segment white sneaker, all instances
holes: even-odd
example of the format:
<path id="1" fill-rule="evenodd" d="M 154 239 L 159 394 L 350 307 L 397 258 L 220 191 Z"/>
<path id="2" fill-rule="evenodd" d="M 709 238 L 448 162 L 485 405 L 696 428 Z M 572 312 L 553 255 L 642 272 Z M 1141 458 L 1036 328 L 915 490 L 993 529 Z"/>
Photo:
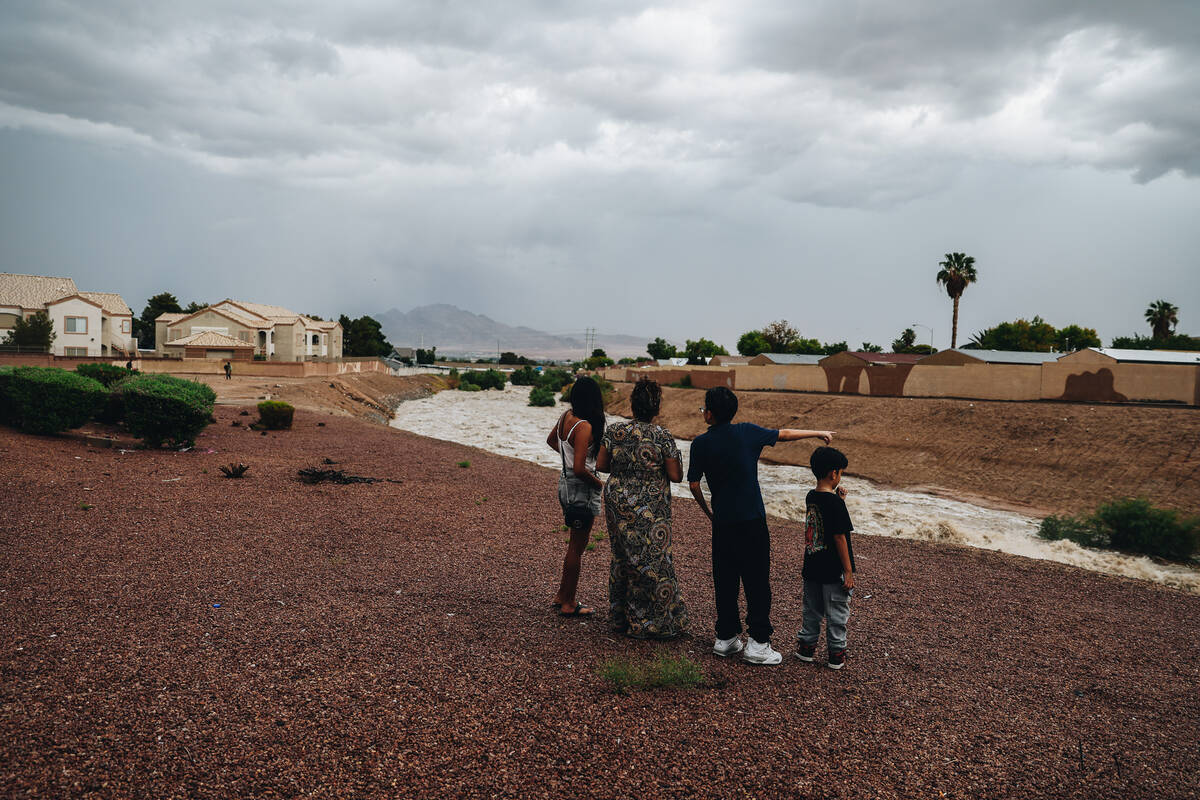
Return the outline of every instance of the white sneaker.
<path id="1" fill-rule="evenodd" d="M 744 661 L 754 664 L 773 665 L 781 664 L 782 655 L 772 647 L 770 643 L 759 643 L 751 637 L 747 641 L 742 657 Z"/>
<path id="2" fill-rule="evenodd" d="M 716 639 L 713 648 L 713 654 L 720 657 L 727 657 L 742 652 L 744 645 L 740 637 L 736 636 L 728 639 Z"/>

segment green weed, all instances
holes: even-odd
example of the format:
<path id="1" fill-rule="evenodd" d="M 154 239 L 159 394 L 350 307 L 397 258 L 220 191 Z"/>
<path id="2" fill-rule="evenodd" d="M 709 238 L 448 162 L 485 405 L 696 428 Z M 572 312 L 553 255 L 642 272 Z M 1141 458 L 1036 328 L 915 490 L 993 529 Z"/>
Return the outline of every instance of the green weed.
<path id="1" fill-rule="evenodd" d="M 699 687 L 704 681 L 703 672 L 699 664 L 684 656 L 674 656 L 660 654 L 650 661 L 637 661 L 630 659 L 610 659 L 601 663 L 597 669 L 597 676 L 609 683 L 617 694 L 628 694 L 634 691 L 658 688 L 685 689 Z"/>

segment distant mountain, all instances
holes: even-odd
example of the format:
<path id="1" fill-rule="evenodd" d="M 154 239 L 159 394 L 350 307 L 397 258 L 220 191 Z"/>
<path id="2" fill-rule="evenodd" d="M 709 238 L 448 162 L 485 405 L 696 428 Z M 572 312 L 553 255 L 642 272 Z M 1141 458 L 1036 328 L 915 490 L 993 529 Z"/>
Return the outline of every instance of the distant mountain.
<path id="1" fill-rule="evenodd" d="M 510 351 L 533 358 L 581 358 L 589 355 L 582 336 L 558 336 L 524 326 L 511 326 L 448 304 L 435 304 L 415 308 L 406 313 L 395 309 L 372 316 L 379 322 L 389 342 L 396 346 L 427 347 L 436 346 L 440 355 L 496 356 L 497 351 Z M 594 347 L 602 348 L 613 359 L 646 354 L 646 343 L 654 338 L 620 335 L 597 335 Z"/>

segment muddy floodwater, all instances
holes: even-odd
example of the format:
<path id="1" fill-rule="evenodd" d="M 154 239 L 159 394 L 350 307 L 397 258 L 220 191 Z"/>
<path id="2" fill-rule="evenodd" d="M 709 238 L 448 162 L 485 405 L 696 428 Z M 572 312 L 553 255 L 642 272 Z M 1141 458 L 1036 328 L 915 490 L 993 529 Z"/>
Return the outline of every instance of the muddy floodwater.
<path id="1" fill-rule="evenodd" d="M 1066 541 L 1050 542 L 1036 537 L 1039 519 L 1017 513 L 990 509 L 927 494 L 879 488 L 864 480 L 847 477 L 843 482 L 849 492 L 846 500 L 857 533 L 934 541 L 981 548 L 1069 564 L 1100 572 L 1148 580 L 1200 593 L 1200 571 L 1184 567 L 1158 564 L 1149 559 L 1087 549 Z M 561 467 L 557 453 L 545 446 L 546 435 L 564 409 L 528 407 L 529 388 L 509 386 L 503 391 L 462 392 L 445 390 L 431 397 L 402 403 L 391 426 L 426 436 L 465 444 L 557 469 Z M 793 521 L 803 519 L 805 494 L 815 483 L 807 468 L 759 463 L 759 478 L 768 514 Z M 685 482 L 673 486 L 674 495 L 691 499 Z M 677 439 L 686 467 L 691 442 Z M 553 483 L 547 480 L 547 491 L 553 491 Z"/>

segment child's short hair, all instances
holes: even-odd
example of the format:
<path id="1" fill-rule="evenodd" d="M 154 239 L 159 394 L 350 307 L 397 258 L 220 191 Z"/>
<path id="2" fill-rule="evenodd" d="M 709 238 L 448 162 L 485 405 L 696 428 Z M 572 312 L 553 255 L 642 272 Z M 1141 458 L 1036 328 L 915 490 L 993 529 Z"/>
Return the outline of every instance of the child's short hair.
<path id="1" fill-rule="evenodd" d="M 722 386 L 707 389 L 705 396 L 705 407 L 711 412 L 718 423 L 727 423 L 732 420 L 738 410 L 738 401 L 736 396 L 729 388 Z"/>
<path id="2" fill-rule="evenodd" d="M 810 466 L 815 477 L 819 480 L 824 479 L 831 471 L 844 469 L 849 465 L 846 456 L 840 451 L 830 446 L 820 446 L 814 450 L 810 458 Z"/>

